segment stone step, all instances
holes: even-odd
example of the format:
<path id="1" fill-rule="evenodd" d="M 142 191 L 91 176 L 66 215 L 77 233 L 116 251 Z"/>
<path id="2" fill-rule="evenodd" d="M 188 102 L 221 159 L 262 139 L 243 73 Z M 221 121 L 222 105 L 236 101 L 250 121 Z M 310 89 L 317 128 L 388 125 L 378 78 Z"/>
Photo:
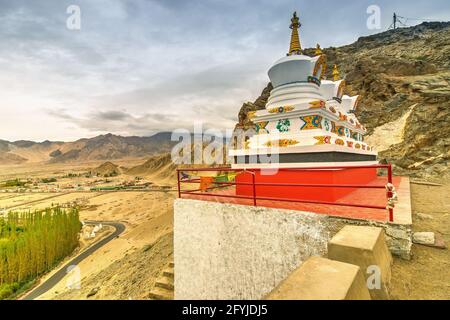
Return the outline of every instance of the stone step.
<path id="1" fill-rule="evenodd" d="M 371 285 L 368 286 L 369 292 L 373 300 L 384 300 L 389 299 L 389 287 L 391 276 L 392 257 L 386 243 L 384 233 L 384 229 L 378 227 L 364 226 L 351 226 L 347 225 L 338 232 L 328 243 L 328 258 L 334 260 L 359 266 L 365 278 Z M 375 280 L 379 280 L 379 286 L 377 285 Z M 379 279 L 376 278 L 378 273 Z"/>
<path id="2" fill-rule="evenodd" d="M 148 297 L 153 300 L 173 300 L 174 296 L 174 295 L 173 291 L 158 287 L 156 287 L 150 292 Z"/>
<path id="3" fill-rule="evenodd" d="M 365 283 L 363 274 L 358 266 L 328 259 L 316 256 L 312 256 L 299 267 L 295 270 L 277 287 L 265 298 L 269 300 L 370 300 L 371 298 Z"/>
<path id="4" fill-rule="evenodd" d="M 174 268 L 172 267 L 170 267 L 163 270 L 163 276 L 173 279 L 174 277 Z"/>
<path id="5" fill-rule="evenodd" d="M 167 277 L 162 277 L 158 279 L 157 279 L 155 283 L 155 287 L 163 288 L 169 290 L 174 290 L 174 287 L 173 278 Z"/>

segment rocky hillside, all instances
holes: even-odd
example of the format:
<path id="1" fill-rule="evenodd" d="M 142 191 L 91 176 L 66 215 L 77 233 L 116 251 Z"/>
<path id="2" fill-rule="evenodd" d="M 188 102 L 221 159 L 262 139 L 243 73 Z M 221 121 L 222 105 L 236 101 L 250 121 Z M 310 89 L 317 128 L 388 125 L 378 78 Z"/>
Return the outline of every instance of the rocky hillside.
<path id="1" fill-rule="evenodd" d="M 90 174 L 99 176 L 104 177 L 110 177 L 119 175 L 121 172 L 119 166 L 111 162 L 107 161 L 96 168 L 90 171 Z"/>
<path id="2" fill-rule="evenodd" d="M 367 141 L 377 146 L 380 160 L 392 162 L 398 173 L 421 177 L 436 177 L 444 175 L 448 176 L 448 163 L 450 155 L 450 22 L 444 23 L 424 23 L 415 27 L 397 29 L 366 37 L 361 37 L 353 44 L 337 48 L 327 48 L 323 50 L 327 57 L 328 65 L 338 64 L 342 76 L 347 80 L 346 94 L 352 95 L 360 94 L 362 99 L 356 114 L 360 120 L 368 129 Z M 263 109 L 272 88 L 270 83 L 263 91 L 261 96 L 254 102 L 245 103 L 240 110 L 238 127 L 248 127 L 251 123 L 246 116 L 248 111 Z M 315 49 L 305 49 L 306 54 L 313 55 Z M 327 77 L 331 79 L 331 68 L 327 69 Z"/>
<path id="3" fill-rule="evenodd" d="M 108 160 L 125 158 L 130 157 L 141 157 L 154 155 L 170 151 L 172 147 L 176 142 L 171 142 L 171 132 L 162 132 L 149 137 L 124 137 L 111 134 L 102 135 L 88 139 L 82 139 L 72 142 L 56 142 L 46 141 L 39 143 L 31 141 L 19 141 L 11 142 L 0 140 L 0 165 L 5 164 L 14 164 L 40 162 L 45 162 L 56 163 L 82 161 L 97 160 Z"/>
<path id="4" fill-rule="evenodd" d="M 148 177 L 151 176 L 159 180 L 167 178 L 168 179 L 176 177 L 176 165 L 172 161 L 170 152 L 165 154 L 157 155 L 152 157 L 142 164 L 134 167 L 126 171 L 126 174 L 130 175 L 139 176 L 144 176 Z"/>

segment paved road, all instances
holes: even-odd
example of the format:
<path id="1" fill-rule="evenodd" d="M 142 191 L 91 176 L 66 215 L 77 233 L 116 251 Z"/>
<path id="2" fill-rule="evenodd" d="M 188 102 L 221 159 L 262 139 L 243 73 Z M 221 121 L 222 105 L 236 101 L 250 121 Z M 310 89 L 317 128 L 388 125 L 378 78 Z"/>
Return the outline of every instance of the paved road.
<path id="1" fill-rule="evenodd" d="M 110 241 L 117 237 L 125 230 L 125 226 L 121 223 L 115 222 L 93 221 L 85 221 L 86 224 L 100 224 L 106 225 L 113 226 L 116 230 L 111 234 L 105 238 L 95 243 L 77 256 L 71 260 L 67 263 L 48 279 L 39 285 L 30 292 L 24 297 L 21 299 L 26 300 L 31 300 L 35 299 L 49 290 L 62 280 L 65 275 L 67 274 L 66 271 L 68 267 L 73 265 L 77 265 L 83 260 L 88 257 L 98 249 Z"/>

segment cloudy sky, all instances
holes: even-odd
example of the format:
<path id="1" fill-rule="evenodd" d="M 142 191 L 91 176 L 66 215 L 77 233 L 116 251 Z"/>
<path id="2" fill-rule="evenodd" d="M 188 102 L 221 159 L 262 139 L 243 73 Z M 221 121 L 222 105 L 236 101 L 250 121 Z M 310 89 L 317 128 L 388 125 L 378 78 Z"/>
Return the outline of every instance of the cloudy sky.
<path id="1" fill-rule="evenodd" d="M 0 0 L 0 139 L 10 140 L 27 139 L 41 141 L 46 139 L 67 141 L 110 132 L 123 135 L 149 135 L 155 132 L 181 128 L 192 129 L 193 122 L 201 120 L 206 128 L 230 128 L 234 126 L 239 108 L 244 101 L 255 99 L 268 81 L 266 73 L 272 62 L 285 55 L 288 49 L 290 33 L 288 26 L 292 11 L 297 10 L 303 25 L 300 35 L 303 46 L 310 47 L 319 42 L 323 47 L 344 45 L 353 42 L 360 36 L 380 32 L 389 26 L 394 11 L 405 17 L 438 20 L 450 20 L 450 6 L 447 0 L 390 1 L 386 0 L 344 0 L 340 1 L 272 0 L 85 0 Z M 368 5 L 377 4 L 381 10 L 381 30 L 369 30 L 366 25 Z M 81 11 L 81 23 L 79 31 L 67 29 L 67 8 L 71 5 L 78 5 Z M 408 24 L 418 24 L 419 20 L 409 20 Z"/>

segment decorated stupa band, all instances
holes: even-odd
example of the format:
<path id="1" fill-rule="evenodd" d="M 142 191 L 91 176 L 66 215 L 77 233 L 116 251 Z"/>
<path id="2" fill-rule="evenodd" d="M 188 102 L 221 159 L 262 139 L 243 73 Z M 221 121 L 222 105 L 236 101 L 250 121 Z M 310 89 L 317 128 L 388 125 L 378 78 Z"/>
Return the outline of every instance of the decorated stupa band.
<path id="1" fill-rule="evenodd" d="M 375 164 L 377 152 L 363 140 L 367 129 L 358 120 L 354 114 L 360 100 L 358 96 L 352 96 L 344 95 L 345 80 L 340 78 L 340 74 L 337 66 L 333 65 L 332 80 L 323 79 L 326 67 L 326 57 L 318 44 L 313 57 L 304 55 L 301 47 L 298 29 L 301 25 L 298 16 L 294 12 L 290 27 L 292 29 L 290 46 L 288 54 L 274 63 L 267 72 L 273 87 L 264 110 L 252 112 L 251 119 L 255 126 L 255 134 L 245 144 L 241 149 L 230 150 L 230 155 L 234 157 L 235 161 L 234 167 L 243 167 L 247 164 L 252 164 L 249 155 L 266 154 L 271 153 L 267 149 L 276 146 L 280 155 L 279 161 L 287 166 L 291 164 L 296 166 L 303 163 L 320 162 L 332 164 L 342 163 Z"/>

